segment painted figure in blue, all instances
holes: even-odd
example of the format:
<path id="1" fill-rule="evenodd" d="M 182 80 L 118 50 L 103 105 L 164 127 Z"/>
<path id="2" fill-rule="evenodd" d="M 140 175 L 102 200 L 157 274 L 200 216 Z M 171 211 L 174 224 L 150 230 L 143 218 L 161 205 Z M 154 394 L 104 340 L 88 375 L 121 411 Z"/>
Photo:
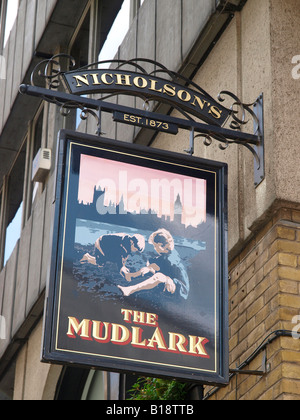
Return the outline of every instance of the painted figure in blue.
<path id="1" fill-rule="evenodd" d="M 142 253 L 145 248 L 145 240 L 144 236 L 137 234 L 132 236 L 124 233 L 117 234 L 110 234 L 104 235 L 98 238 L 95 243 L 94 257 L 87 252 L 80 261 L 82 263 L 89 263 L 102 268 L 108 262 L 116 263 L 118 269 L 123 277 L 129 273 L 129 270 L 126 266 L 126 262 L 129 256 L 135 253 Z"/>
<path id="2" fill-rule="evenodd" d="M 125 296 L 129 296 L 137 292 L 145 290 L 151 290 L 161 284 L 165 285 L 164 291 L 174 294 L 177 288 L 179 289 L 180 296 L 187 300 L 190 288 L 188 275 L 179 255 L 175 248 L 174 240 L 171 234 L 165 229 L 159 229 L 159 230 L 150 235 L 148 242 L 153 246 L 157 256 L 149 259 L 146 266 L 134 273 L 126 273 L 125 277 L 128 282 L 131 282 L 133 278 L 144 277 L 150 273 L 152 276 L 138 284 L 130 286 L 118 286 Z"/>

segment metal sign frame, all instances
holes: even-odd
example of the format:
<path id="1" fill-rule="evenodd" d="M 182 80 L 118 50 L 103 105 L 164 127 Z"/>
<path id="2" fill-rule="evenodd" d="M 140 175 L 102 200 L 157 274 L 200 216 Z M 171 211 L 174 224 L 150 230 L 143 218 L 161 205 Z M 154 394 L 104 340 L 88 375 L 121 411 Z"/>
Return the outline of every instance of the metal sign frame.
<path id="1" fill-rule="evenodd" d="M 119 372 L 134 372 L 143 375 L 176 379 L 209 384 L 227 385 L 229 372 L 228 353 L 227 175 L 227 165 L 225 164 L 67 131 L 61 131 L 59 137 L 54 231 L 50 281 L 47 298 L 42 358 L 44 362 L 68 364 Z M 166 205 L 154 200 L 158 184 Z M 145 255 L 149 261 L 142 270 L 136 271 Z M 108 246 L 108 241 L 114 241 L 113 248 Z M 91 199 L 85 196 L 88 190 L 92 195 Z M 96 237 L 95 250 L 91 245 Z M 130 249 L 126 244 L 130 238 Z"/>
<path id="2" fill-rule="evenodd" d="M 202 138 L 204 146 L 210 146 L 214 141 L 218 141 L 221 150 L 226 150 L 230 144 L 237 144 L 246 147 L 254 155 L 254 183 L 256 188 L 265 178 L 264 155 L 264 149 L 263 94 L 254 102 L 246 105 L 235 95 L 228 91 L 222 91 L 218 96 L 218 102 L 198 85 L 178 73 L 169 70 L 161 64 L 153 60 L 137 58 L 130 60 L 114 60 L 94 63 L 74 71 L 75 63 L 73 58 L 65 54 L 58 54 L 38 64 L 31 75 L 31 85 L 20 85 L 20 93 L 40 97 L 61 107 L 62 114 L 66 116 L 70 110 L 78 108 L 82 110 L 81 117 L 86 120 L 88 114 L 93 115 L 97 120 L 97 134 L 101 136 L 101 114 L 104 112 L 113 114 L 117 112 L 132 116 L 128 122 L 123 119 L 117 121 L 152 129 L 157 131 L 161 127 L 160 123 L 171 124 L 173 129 L 169 132 L 175 134 L 178 128 L 190 130 L 190 146 L 186 153 L 193 154 L 195 139 Z M 122 94 L 138 96 L 144 100 L 144 109 L 137 109 L 110 103 L 105 99 Z M 184 118 L 178 118 L 149 111 L 149 104 L 156 101 L 167 104 L 181 113 Z M 245 133 L 241 129 L 253 120 L 254 134 Z M 84 98 L 82 94 L 104 94 L 100 99 Z M 227 108 L 222 105 L 228 97 L 233 102 L 231 107 Z M 149 74 L 144 67 L 150 65 L 155 68 Z M 200 118 L 204 123 L 195 122 L 194 117 Z M 63 86 L 67 92 L 56 91 Z M 154 122 L 152 126 L 146 123 L 146 119 Z M 103 65 L 107 65 L 107 69 L 100 69 Z M 164 80 L 156 75 L 167 77 Z M 110 63 L 115 68 L 109 68 Z M 134 68 L 128 72 L 127 68 Z M 141 118 L 144 124 L 140 124 Z"/>
<path id="3" fill-rule="evenodd" d="M 87 69 L 85 68 L 65 73 L 61 75 L 69 93 L 78 95 L 103 93 L 106 94 L 125 94 L 142 97 L 150 100 L 171 103 L 180 109 L 201 119 L 209 124 L 222 126 L 229 117 L 230 112 L 206 93 L 201 91 L 200 89 L 196 90 L 173 81 L 171 82 L 167 80 L 160 78 L 153 74 L 149 75 L 144 73 L 131 72 L 120 69 L 103 69 Z"/>

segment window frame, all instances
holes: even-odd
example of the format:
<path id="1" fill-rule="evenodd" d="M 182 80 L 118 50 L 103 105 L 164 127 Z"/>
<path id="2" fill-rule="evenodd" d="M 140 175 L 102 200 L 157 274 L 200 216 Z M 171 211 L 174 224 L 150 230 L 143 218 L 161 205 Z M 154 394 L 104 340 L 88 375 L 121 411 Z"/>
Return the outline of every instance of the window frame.
<path id="1" fill-rule="evenodd" d="M 30 122 L 28 126 L 27 137 L 27 154 L 25 174 L 25 193 L 26 197 L 25 206 L 25 212 L 23 216 L 23 227 L 31 215 L 37 198 L 44 189 L 44 184 L 37 185 L 32 180 L 32 173 L 33 161 L 39 148 L 44 147 L 44 137 L 45 115 L 46 111 L 44 103 L 41 103 L 34 117 Z M 41 135 L 39 147 L 35 152 L 36 129 L 39 122 L 40 118 L 42 118 L 41 131 Z M 37 188 L 36 192 L 35 197 L 33 197 L 34 189 Z"/>
<path id="2" fill-rule="evenodd" d="M 2 186 L 0 190 L 0 271 L 4 268 L 6 264 L 4 260 L 5 256 L 5 249 L 7 237 L 8 219 L 8 215 L 10 203 L 9 191 L 10 187 L 9 184 L 11 175 L 20 156 L 20 153 L 25 152 L 25 156 L 23 180 L 22 197 L 21 203 L 23 203 L 20 231 L 18 240 L 20 239 L 22 231 L 31 215 L 36 201 L 42 192 L 44 187 L 44 183 L 37 186 L 37 192 L 34 198 L 33 197 L 34 184 L 32 180 L 32 169 L 34 157 L 34 145 L 36 137 L 36 128 L 40 118 L 42 115 L 42 120 L 40 133 L 41 137 L 39 147 L 43 147 L 45 139 L 44 133 L 45 121 L 45 110 L 44 105 L 42 102 L 33 119 L 29 122 L 27 131 L 13 162 L 7 174 L 4 176 Z"/>
<path id="3" fill-rule="evenodd" d="M 3 52 L 4 46 L 4 41 L 6 25 L 7 7 L 7 0 L 0 0 L 0 54 L 4 53 Z"/>
<path id="4" fill-rule="evenodd" d="M 0 0 L 0 54 L 2 54 L 6 44 L 9 38 L 9 33 L 5 31 L 7 31 L 7 26 L 8 20 L 7 22 L 9 6 L 8 5 L 8 0 Z M 19 10 L 20 2 L 21 0 L 17 0 L 17 7 Z M 13 26 L 17 17 L 17 11 L 14 22 L 11 21 L 12 25 Z"/>
<path id="5" fill-rule="evenodd" d="M 22 213 L 21 218 L 20 231 L 18 235 L 17 243 L 21 236 L 22 231 L 24 226 L 24 214 L 26 199 L 25 183 L 25 179 L 27 156 L 27 134 L 23 140 L 8 173 L 4 176 L 1 191 L 2 201 L 1 201 L 0 224 L 0 231 L 1 235 L 0 240 L 0 269 L 4 268 L 6 264 L 4 260 L 5 256 L 5 252 L 7 236 L 7 230 L 11 222 L 8 224 L 8 217 L 10 202 L 10 183 L 11 175 L 14 170 L 21 153 L 24 151 L 25 152 L 24 173 L 21 202 L 20 205 L 23 203 Z M 11 221 L 13 221 L 17 213 L 21 206 L 19 206 L 14 215 Z M 11 255 L 7 258 L 7 262 L 8 261 Z"/>

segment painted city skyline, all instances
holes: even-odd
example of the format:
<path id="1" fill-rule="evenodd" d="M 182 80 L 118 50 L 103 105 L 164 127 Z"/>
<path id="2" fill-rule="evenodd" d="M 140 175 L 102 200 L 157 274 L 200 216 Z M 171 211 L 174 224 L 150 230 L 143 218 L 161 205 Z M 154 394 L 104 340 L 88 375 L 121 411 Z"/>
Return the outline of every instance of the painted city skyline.
<path id="1" fill-rule="evenodd" d="M 121 162 L 117 162 L 92 156 L 81 155 L 78 197 L 78 203 L 88 206 L 94 202 L 96 191 L 100 192 L 96 205 L 99 214 L 113 213 L 116 208 L 124 214 L 128 213 L 135 214 L 155 214 L 160 218 L 166 218 L 173 222 L 177 213 L 181 215 L 181 221 L 186 227 L 191 226 L 196 227 L 202 223 L 206 222 L 206 180 L 186 176 L 145 167 L 141 171 L 141 167 Z"/>

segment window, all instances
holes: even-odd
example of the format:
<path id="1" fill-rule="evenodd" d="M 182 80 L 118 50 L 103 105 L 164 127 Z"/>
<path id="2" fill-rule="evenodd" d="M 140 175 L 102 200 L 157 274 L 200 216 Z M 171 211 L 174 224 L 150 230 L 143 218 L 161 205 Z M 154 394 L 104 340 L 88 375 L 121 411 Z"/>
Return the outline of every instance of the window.
<path id="1" fill-rule="evenodd" d="M 0 193 L 0 269 L 6 264 L 12 253 L 19 239 L 26 220 L 30 217 L 35 200 L 37 198 L 39 189 L 41 184 L 32 182 L 32 162 L 42 145 L 42 139 L 44 112 L 43 105 L 39 110 L 33 122 L 30 124 L 28 132 L 17 155 L 10 171 L 4 179 L 2 189 Z"/>
<path id="2" fill-rule="evenodd" d="M 5 25 L 6 18 L 7 0 L 0 0 L 0 52 L 2 55 L 4 45 Z"/>
<path id="3" fill-rule="evenodd" d="M 99 57 L 99 61 L 103 61 L 113 59 L 117 53 L 119 47 L 122 43 L 129 29 L 131 22 L 134 18 L 142 4 L 143 4 L 144 0 L 124 0 L 121 8 L 115 19 L 115 20 L 109 32 L 106 40 L 100 52 Z"/>
<path id="4" fill-rule="evenodd" d="M 5 265 L 11 255 L 20 236 L 23 223 L 23 194 L 24 178 L 26 158 L 26 142 L 25 140 L 21 148 L 13 166 L 9 174 L 5 179 L 2 194 L 2 224 L 4 233 L 3 238 L 3 249 L 2 253 L 3 263 Z"/>
<path id="5" fill-rule="evenodd" d="M 43 124 L 44 116 L 44 108 L 42 107 L 34 121 L 33 126 L 32 141 L 32 150 L 30 158 L 31 161 L 30 170 L 29 176 L 32 189 L 31 192 L 31 203 L 33 204 L 36 197 L 39 185 L 39 183 L 33 183 L 31 180 L 32 163 L 42 145 Z"/>
<path id="6" fill-rule="evenodd" d="M 101 61 L 110 60 L 114 58 L 117 52 L 119 47 L 124 39 L 128 31 L 130 22 L 130 6 L 131 0 L 124 0 L 123 4 L 109 32 L 106 40 L 100 52 L 98 60 Z M 104 67 L 108 65 L 104 65 Z"/>
<path id="7" fill-rule="evenodd" d="M 24 210 L 24 220 L 28 220 L 32 212 L 32 208 L 39 191 L 40 185 L 39 183 L 34 183 L 32 180 L 32 167 L 33 161 L 42 145 L 43 126 L 44 116 L 44 106 L 42 105 L 38 111 L 34 119 L 30 125 L 28 132 L 27 139 L 28 139 L 27 150 L 28 162 L 26 170 L 27 173 L 25 178 L 27 179 L 25 195 L 26 195 L 26 202 Z"/>
<path id="8" fill-rule="evenodd" d="M 4 36 L 4 48 L 8 39 L 12 28 L 15 22 L 19 5 L 19 0 L 9 0 L 7 4 L 7 9 L 6 20 Z"/>
<path id="9" fill-rule="evenodd" d="M 75 60 L 77 67 L 81 67 L 87 65 L 89 61 L 89 48 L 90 28 L 91 12 L 89 7 L 84 12 L 80 23 L 77 30 L 74 35 L 71 41 L 70 46 L 70 54 Z M 77 109 L 75 113 L 75 126 L 77 130 L 82 119 L 80 117 L 81 111 L 80 109 Z"/>
<path id="10" fill-rule="evenodd" d="M 5 243 L 4 262 L 4 266 L 11 255 L 20 236 L 22 221 L 23 202 L 22 201 L 13 219 L 9 225 L 6 230 L 6 239 Z"/>
<path id="11" fill-rule="evenodd" d="M 69 53 L 75 59 L 77 68 L 99 61 L 113 60 L 118 51 L 118 49 L 129 29 L 130 21 L 134 17 L 144 0 L 118 0 L 108 5 L 100 0 L 90 0 L 85 10 L 69 44 Z M 73 112 L 74 117 L 73 121 L 69 127 L 75 126 L 77 130 L 81 121 L 80 117 L 81 111 Z M 108 66 L 105 63 L 104 67 Z"/>
<path id="12" fill-rule="evenodd" d="M 88 64 L 89 59 L 88 55 L 89 47 L 90 15 L 90 11 L 89 9 L 84 12 L 78 29 L 75 34 L 76 35 L 71 42 L 70 54 L 75 60 L 78 67 L 82 67 Z"/>
<path id="13" fill-rule="evenodd" d="M 113 59 L 117 52 L 129 29 L 130 22 L 136 14 L 139 8 L 143 4 L 144 0 L 125 0 L 116 2 L 108 7 L 98 0 L 91 0 L 87 8 L 83 14 L 77 29 L 74 34 L 69 47 L 70 54 L 75 58 L 79 67 L 98 61 L 109 60 Z"/>
<path id="14" fill-rule="evenodd" d="M 10 34 L 12 28 L 16 19 L 19 5 L 19 0 L 0 0 L 0 41 L 1 39 L 0 46 L 0 52 L 2 51 L 6 44 Z"/>
<path id="15" fill-rule="evenodd" d="M 34 158 L 41 147 L 42 143 L 43 124 L 44 114 L 44 107 L 42 107 L 38 112 L 34 120 L 33 124 L 32 149 L 33 149 L 32 153 L 32 157 Z"/>

